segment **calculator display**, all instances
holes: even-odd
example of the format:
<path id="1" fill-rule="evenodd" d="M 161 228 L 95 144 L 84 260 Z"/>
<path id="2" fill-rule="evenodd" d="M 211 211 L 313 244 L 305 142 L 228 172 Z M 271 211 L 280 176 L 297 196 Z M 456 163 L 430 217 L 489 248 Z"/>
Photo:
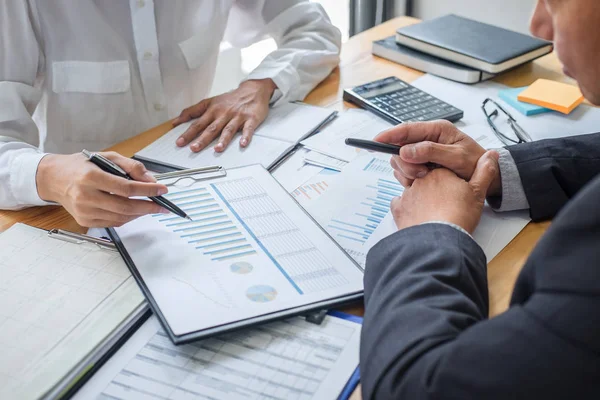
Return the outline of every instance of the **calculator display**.
<path id="1" fill-rule="evenodd" d="M 361 90 L 355 89 L 355 91 L 363 97 L 369 99 L 380 95 L 385 94 L 403 89 L 407 87 L 407 85 L 401 82 L 393 82 L 383 86 L 379 86 L 370 88 L 367 87 Z"/>

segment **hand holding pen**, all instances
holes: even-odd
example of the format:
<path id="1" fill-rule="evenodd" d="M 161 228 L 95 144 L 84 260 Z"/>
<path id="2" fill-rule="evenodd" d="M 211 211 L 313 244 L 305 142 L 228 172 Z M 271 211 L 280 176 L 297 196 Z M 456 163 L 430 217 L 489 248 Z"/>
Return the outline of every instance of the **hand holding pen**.
<path id="1" fill-rule="evenodd" d="M 47 154 L 38 165 L 36 180 L 39 198 L 62 205 L 75 219 L 79 225 L 86 227 L 111 227 L 120 226 L 142 215 L 169 212 L 163 207 L 145 199 L 135 199 L 134 197 L 160 196 L 169 192 L 166 186 L 157 182 L 141 163 L 113 152 L 103 152 L 102 155 L 117 165 L 135 180 L 127 180 L 105 172 L 91 162 L 81 152 L 68 155 Z"/>
<path id="2" fill-rule="evenodd" d="M 90 161 L 104 171 L 111 174 L 129 181 L 135 180 L 124 170 L 120 166 L 101 154 L 97 153 L 91 153 L 86 150 L 81 151 L 88 159 Z M 191 221 L 191 218 L 181 209 L 176 205 L 160 195 L 156 196 L 149 195 L 149 199 L 156 204 L 162 207 L 166 210 L 179 216 L 179 217 L 187 219 Z"/>

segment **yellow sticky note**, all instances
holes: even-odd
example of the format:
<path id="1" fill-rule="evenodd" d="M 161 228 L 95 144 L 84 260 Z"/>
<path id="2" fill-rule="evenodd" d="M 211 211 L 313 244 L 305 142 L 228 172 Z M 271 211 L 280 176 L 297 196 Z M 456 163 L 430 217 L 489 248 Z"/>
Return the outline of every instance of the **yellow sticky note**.
<path id="1" fill-rule="evenodd" d="M 584 97 L 578 87 L 562 83 L 544 79 L 539 79 L 517 96 L 518 100 L 527 103 L 533 104 L 554 110 L 566 114 L 568 114 L 584 101 Z"/>

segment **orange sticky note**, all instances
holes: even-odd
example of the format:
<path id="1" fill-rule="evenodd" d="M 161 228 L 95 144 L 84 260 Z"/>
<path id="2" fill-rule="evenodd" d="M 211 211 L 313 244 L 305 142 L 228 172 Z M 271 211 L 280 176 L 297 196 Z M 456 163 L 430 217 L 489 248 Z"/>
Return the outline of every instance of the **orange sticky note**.
<path id="1" fill-rule="evenodd" d="M 518 100 L 527 103 L 533 104 L 554 110 L 566 114 L 568 114 L 584 101 L 584 97 L 578 87 L 562 83 L 544 79 L 539 79 L 517 96 Z"/>

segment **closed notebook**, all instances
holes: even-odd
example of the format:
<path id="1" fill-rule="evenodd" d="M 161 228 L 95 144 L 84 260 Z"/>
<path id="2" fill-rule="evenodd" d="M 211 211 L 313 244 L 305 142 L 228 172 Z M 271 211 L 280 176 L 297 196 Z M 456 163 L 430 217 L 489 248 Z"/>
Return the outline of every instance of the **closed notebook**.
<path id="1" fill-rule="evenodd" d="M 544 79 L 539 79 L 518 96 L 518 100 L 524 102 L 533 104 L 548 108 L 566 114 L 568 114 L 585 100 L 579 88 L 576 86 Z"/>
<path id="2" fill-rule="evenodd" d="M 551 52 L 553 48 L 552 43 L 516 32 L 451 14 L 434 19 L 398 29 L 395 40 L 400 44 L 429 54 L 492 74 L 496 74 L 525 63 Z"/>
<path id="3" fill-rule="evenodd" d="M 410 48 L 396 43 L 395 36 L 391 36 L 387 38 L 373 42 L 372 53 L 375 55 L 414 69 L 435 75 L 458 82 L 472 84 L 495 77 L 494 75 L 485 72 L 448 61 Z"/>

